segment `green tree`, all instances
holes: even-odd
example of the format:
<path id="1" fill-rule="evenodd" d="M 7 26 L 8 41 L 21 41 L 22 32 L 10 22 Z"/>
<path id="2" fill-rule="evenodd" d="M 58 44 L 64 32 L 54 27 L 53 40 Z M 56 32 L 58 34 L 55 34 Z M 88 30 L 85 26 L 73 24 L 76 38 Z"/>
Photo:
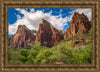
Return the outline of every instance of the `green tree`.
<path id="1" fill-rule="evenodd" d="M 36 50 L 32 50 L 28 51 L 30 52 L 28 56 L 27 55 L 27 59 L 26 63 L 29 64 L 33 64 L 37 63 L 36 60 L 36 56 L 38 55 L 38 51 Z"/>
<path id="2" fill-rule="evenodd" d="M 39 52 L 39 53 L 36 58 L 38 63 L 45 64 L 50 62 L 49 58 L 52 54 L 52 53 L 51 49 L 41 49 Z"/>
<path id="3" fill-rule="evenodd" d="M 88 39 L 92 40 L 92 28 L 87 32 L 89 32 L 89 36 Z"/>
<path id="4" fill-rule="evenodd" d="M 25 49 L 20 49 L 19 51 L 20 57 L 19 55 L 20 59 L 19 60 L 21 64 L 25 63 L 27 60 L 28 54 L 29 56 L 29 50 Z"/>
<path id="5" fill-rule="evenodd" d="M 19 55 L 18 51 L 17 51 L 12 48 L 8 49 L 8 63 L 11 64 L 18 64 L 19 62 Z"/>
<path id="6" fill-rule="evenodd" d="M 40 51 L 38 50 L 42 49 L 41 43 L 39 42 L 35 43 L 37 44 L 31 44 L 33 43 L 28 44 L 33 48 L 30 49 L 35 50 L 33 49 Z"/>

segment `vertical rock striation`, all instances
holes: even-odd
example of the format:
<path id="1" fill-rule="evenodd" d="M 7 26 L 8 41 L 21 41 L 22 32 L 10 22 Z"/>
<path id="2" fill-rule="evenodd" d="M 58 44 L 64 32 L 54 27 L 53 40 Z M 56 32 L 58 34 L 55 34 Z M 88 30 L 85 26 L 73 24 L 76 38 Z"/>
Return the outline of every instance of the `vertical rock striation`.
<path id="1" fill-rule="evenodd" d="M 28 28 L 24 25 L 19 25 L 17 30 L 16 34 L 10 37 L 9 40 L 9 45 L 10 47 L 19 48 L 29 48 L 31 47 L 27 44 L 32 43 L 34 43 L 35 39 L 35 37 Z"/>
<path id="2" fill-rule="evenodd" d="M 52 26 L 49 22 L 43 19 L 42 18 L 42 22 L 39 26 L 39 30 L 37 32 L 36 38 L 35 42 L 41 42 L 41 45 L 50 47 L 51 46 L 52 46 L 58 42 L 63 39 L 63 36 L 59 33 L 57 29 Z"/>
<path id="3" fill-rule="evenodd" d="M 65 36 L 64 34 L 64 39 L 67 39 L 72 37 L 78 34 L 83 33 L 87 33 L 90 28 L 91 28 L 91 24 L 86 15 L 82 14 L 84 13 L 80 14 L 75 12 L 70 23 L 70 27 L 66 29 Z"/>

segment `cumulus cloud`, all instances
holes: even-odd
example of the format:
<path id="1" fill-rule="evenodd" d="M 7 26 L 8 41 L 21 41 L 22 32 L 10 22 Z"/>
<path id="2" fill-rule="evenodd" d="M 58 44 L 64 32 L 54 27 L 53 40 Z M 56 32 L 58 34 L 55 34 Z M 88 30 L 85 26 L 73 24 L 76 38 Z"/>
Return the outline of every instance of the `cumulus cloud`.
<path id="1" fill-rule="evenodd" d="M 92 10 L 89 8 L 83 8 L 85 9 L 81 8 L 78 8 L 74 10 L 74 9 L 68 13 L 72 14 L 70 15 L 65 16 L 67 17 L 62 18 L 62 13 L 63 9 L 60 9 L 59 14 L 58 16 L 53 16 L 52 13 L 52 9 L 50 12 L 46 13 L 42 12 L 45 10 L 41 11 L 43 10 L 39 10 L 35 11 L 34 8 L 30 8 L 30 11 L 27 11 L 27 9 L 16 8 L 16 10 L 20 12 L 20 13 L 24 15 L 22 19 L 20 15 L 17 15 L 17 21 L 13 24 L 9 24 L 9 34 L 14 34 L 18 31 L 17 30 L 18 25 L 26 25 L 26 27 L 27 27 L 31 30 L 38 30 L 39 26 L 39 24 L 40 24 L 42 19 L 44 19 L 51 23 L 55 28 L 59 30 L 63 30 L 65 28 L 63 27 L 67 25 L 67 22 L 71 21 L 71 19 L 73 15 L 74 12 L 79 12 L 80 14 L 83 13 L 86 15 L 87 15 L 87 16 L 89 19 L 90 21 L 92 17 L 91 18 L 92 14 Z"/>
<path id="2" fill-rule="evenodd" d="M 34 9 L 30 9 L 30 12 L 26 11 L 25 9 L 21 9 L 17 8 L 16 10 L 17 10 L 22 14 L 25 16 L 22 18 L 18 15 L 17 16 L 17 20 L 14 24 L 10 25 L 9 26 L 9 34 L 15 34 L 17 30 L 18 25 L 26 25 L 26 27 L 27 27 L 31 30 L 38 30 L 39 26 L 39 24 L 40 24 L 42 19 L 44 19 L 51 23 L 53 26 L 59 30 L 62 30 L 65 25 L 67 25 L 68 18 L 67 17 L 63 18 L 62 17 L 61 15 L 57 16 L 54 16 L 50 13 L 52 13 L 52 9 L 50 12 L 46 13 L 44 13 L 44 12 L 39 10 L 35 12 Z M 59 11 L 62 12 L 62 11 L 63 10 Z"/>
<path id="3" fill-rule="evenodd" d="M 21 19 L 21 16 L 20 15 L 16 15 L 17 17 L 17 19 Z"/>

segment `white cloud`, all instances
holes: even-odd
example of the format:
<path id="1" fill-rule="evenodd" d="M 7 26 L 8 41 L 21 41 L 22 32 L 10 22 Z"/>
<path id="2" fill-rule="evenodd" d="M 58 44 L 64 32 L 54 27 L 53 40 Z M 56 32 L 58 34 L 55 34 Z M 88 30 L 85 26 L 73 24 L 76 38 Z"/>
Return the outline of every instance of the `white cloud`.
<path id="1" fill-rule="evenodd" d="M 19 15 L 17 15 L 17 19 L 21 19 L 21 16 Z"/>
<path id="2" fill-rule="evenodd" d="M 61 15 L 57 16 L 55 16 L 51 15 L 52 11 L 51 9 L 51 11 L 47 13 L 42 13 L 44 12 L 39 10 L 35 12 L 34 9 L 30 9 L 30 12 L 28 12 L 24 9 L 18 9 L 20 8 L 16 9 L 17 10 L 22 14 L 25 16 L 22 18 L 18 15 L 17 14 L 17 19 L 19 20 L 15 21 L 17 22 L 11 25 L 9 25 L 9 34 L 15 34 L 17 30 L 18 25 L 26 25 L 26 28 L 27 26 L 30 30 L 34 29 L 32 30 L 38 30 L 39 26 L 39 24 L 40 24 L 42 19 L 44 19 L 51 23 L 56 29 L 61 30 L 63 29 L 66 24 L 67 26 L 68 18 L 67 17 L 63 18 L 62 17 Z"/>
<path id="3" fill-rule="evenodd" d="M 30 12 L 28 12 L 24 9 L 18 8 L 15 9 L 17 10 L 22 14 L 25 16 L 22 18 L 21 19 L 20 15 L 17 15 L 17 19 L 16 23 L 15 23 L 11 25 L 9 25 L 9 34 L 15 34 L 17 30 L 18 25 L 26 25 L 26 28 L 27 26 L 30 30 L 34 29 L 32 30 L 38 30 L 39 26 L 39 24 L 40 24 L 42 19 L 44 19 L 51 23 L 55 28 L 59 30 L 63 30 L 64 26 L 67 25 L 67 22 L 71 21 L 72 15 L 73 17 L 74 12 L 79 12 L 80 14 L 83 13 L 86 15 L 87 15 L 88 19 L 91 20 L 92 16 L 92 12 L 91 8 L 78 8 L 74 10 L 73 10 L 70 12 L 69 12 L 71 15 L 64 18 L 62 18 L 62 14 L 59 14 L 63 11 L 62 10 L 61 8 L 58 16 L 54 16 L 50 14 L 52 14 L 52 9 L 50 12 L 46 13 L 42 12 L 44 11 L 37 10 L 39 11 L 34 11 L 34 8 L 30 8 Z"/>

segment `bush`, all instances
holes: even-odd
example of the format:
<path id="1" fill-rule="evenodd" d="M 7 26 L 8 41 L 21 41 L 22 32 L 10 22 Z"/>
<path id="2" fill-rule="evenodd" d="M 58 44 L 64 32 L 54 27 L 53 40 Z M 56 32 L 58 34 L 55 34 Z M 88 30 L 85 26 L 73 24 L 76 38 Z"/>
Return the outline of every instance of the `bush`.
<path id="1" fill-rule="evenodd" d="M 75 48 L 73 52 L 73 56 L 72 60 L 75 65 L 76 63 L 79 64 L 90 64 L 91 62 L 92 52 L 92 48 L 91 50 L 92 46 L 91 44 L 88 45 L 84 45 L 83 47 L 85 48 L 81 49 Z"/>
<path id="2" fill-rule="evenodd" d="M 17 51 L 12 48 L 8 49 L 8 63 L 11 64 L 18 64 L 19 62 L 19 55 L 18 51 Z"/>
<path id="3" fill-rule="evenodd" d="M 38 63 L 43 63 L 41 64 L 45 63 L 45 64 L 50 62 L 49 57 L 53 54 L 51 50 L 49 49 L 41 49 L 39 52 L 39 53 L 36 58 Z M 44 61 L 45 61 L 45 62 L 44 63 Z"/>
<path id="4" fill-rule="evenodd" d="M 19 52 L 20 56 L 19 54 L 20 59 L 19 60 L 21 64 L 24 64 L 27 60 L 27 58 L 29 54 L 29 50 L 25 49 L 20 49 Z"/>
<path id="5" fill-rule="evenodd" d="M 30 49 L 23 49 L 15 50 L 11 48 L 12 49 L 9 49 L 8 55 L 9 63 L 12 64 L 52 64 L 56 62 L 62 62 L 68 64 L 90 64 L 91 62 L 92 51 L 91 47 L 92 49 L 92 45 L 91 43 L 87 45 L 80 45 L 76 46 L 78 45 L 74 46 L 72 42 L 73 41 L 69 41 L 67 44 L 63 41 L 61 42 L 55 46 L 54 46 L 51 48 L 44 48 L 39 44 L 41 43 L 38 43 L 34 45 L 35 44 L 29 44 L 33 47 Z"/>
<path id="6" fill-rule="evenodd" d="M 30 43 L 29 45 L 32 47 L 31 50 L 35 50 L 33 49 L 40 51 L 38 50 L 42 49 L 41 43 L 39 42 L 38 42 L 35 44 Z"/>
<path id="7" fill-rule="evenodd" d="M 89 32 L 89 36 L 88 39 L 92 40 L 92 28 L 87 32 Z"/>

